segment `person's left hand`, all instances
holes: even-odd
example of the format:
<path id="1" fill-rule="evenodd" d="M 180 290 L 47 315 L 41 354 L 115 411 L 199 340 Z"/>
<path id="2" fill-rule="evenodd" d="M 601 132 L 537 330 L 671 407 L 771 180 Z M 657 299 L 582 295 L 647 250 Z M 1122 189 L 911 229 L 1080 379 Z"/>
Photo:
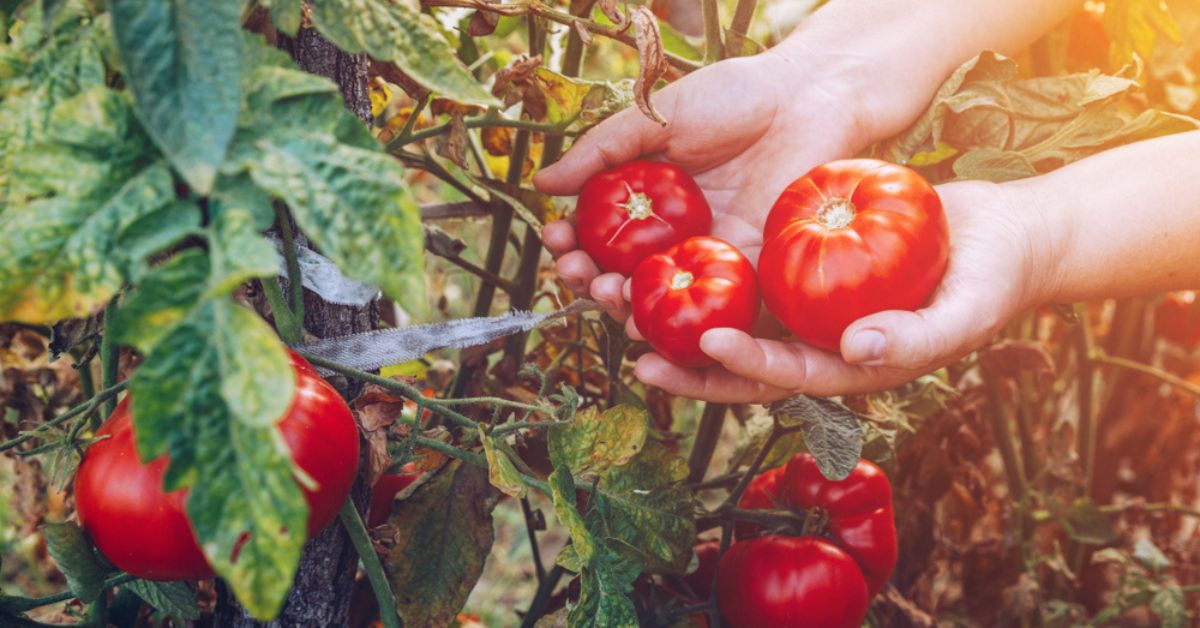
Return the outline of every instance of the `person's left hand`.
<path id="1" fill-rule="evenodd" d="M 906 382 L 951 363 L 989 342 L 1004 324 L 1023 311 L 1043 302 L 1057 280 L 1047 230 L 1039 209 L 1020 201 L 1019 185 L 969 181 L 938 186 L 950 228 L 951 249 L 948 270 L 928 306 L 915 312 L 885 311 L 859 319 L 843 333 L 840 356 L 794 340 L 759 339 L 733 328 L 711 329 L 702 336 L 701 348 L 719 363 L 703 369 L 687 369 L 673 365 L 654 352 L 639 358 L 635 373 L 640 380 L 677 395 L 709 401 L 733 403 L 770 402 L 800 393 L 827 396 L 882 390 Z M 635 339 L 641 338 L 631 317 L 627 322 L 627 332 Z"/>

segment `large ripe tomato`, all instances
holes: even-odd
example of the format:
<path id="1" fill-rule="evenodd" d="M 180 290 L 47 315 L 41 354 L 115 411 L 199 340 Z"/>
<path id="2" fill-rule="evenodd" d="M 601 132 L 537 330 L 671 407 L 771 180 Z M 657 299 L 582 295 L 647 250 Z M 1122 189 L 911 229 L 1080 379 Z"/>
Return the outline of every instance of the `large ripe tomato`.
<path id="1" fill-rule="evenodd" d="M 791 627 L 857 628 L 865 617 L 869 601 L 866 583 L 854 559 L 829 541 L 814 536 L 796 537 L 770 535 L 732 545 L 720 561 L 717 576 L 717 595 L 721 614 L 732 628 Z"/>
<path id="2" fill-rule="evenodd" d="M 1186 349 L 1192 349 L 1200 345 L 1200 304 L 1196 304 L 1196 291 L 1176 291 L 1166 295 L 1155 311 L 1155 327 L 1159 336 Z"/>
<path id="3" fill-rule="evenodd" d="M 675 364 L 687 367 L 704 366 L 714 361 L 699 348 L 700 337 L 708 328 L 729 327 L 749 331 L 757 318 L 760 300 L 753 265 L 739 250 L 724 241 L 709 237 L 693 237 L 663 252 L 644 259 L 632 276 L 631 295 L 635 325 L 656 351 Z"/>
<path id="4" fill-rule="evenodd" d="M 604 271 L 630 275 L 641 260 L 693 236 L 708 235 L 712 225 L 712 211 L 695 181 L 680 167 L 669 163 L 646 161 L 633 161 L 595 175 L 584 184 L 578 199 L 575 218 L 579 244 Z"/>
<path id="5" fill-rule="evenodd" d="M 778 486 L 786 502 L 798 510 L 820 509 L 828 517 L 826 533 L 834 543 L 849 554 L 859 565 L 867 582 L 869 595 L 873 596 L 882 589 L 890 577 L 899 557 L 890 483 L 881 469 L 869 461 L 861 460 L 848 477 L 840 481 L 829 480 L 821 474 L 811 454 L 801 453 L 790 461 Z"/>
<path id="6" fill-rule="evenodd" d="M 185 509 L 187 489 L 163 493 L 162 480 L 168 461 L 167 455 L 143 465 L 136 452 L 128 395 L 95 434 L 103 439 L 92 444 L 84 454 L 75 479 L 75 498 L 80 521 L 98 548 L 117 566 L 132 575 L 151 580 L 187 580 L 211 577 L 213 573 L 196 540 Z M 357 425 L 347 405 L 302 357 L 290 351 L 297 382 L 291 407 L 277 425 L 298 467 L 317 484 L 313 488 L 301 483 L 310 510 L 306 532 L 311 538 L 335 518 L 350 491 L 358 469 L 359 443 Z"/>
<path id="7" fill-rule="evenodd" d="M 764 246 L 757 264 L 765 306 L 799 338 L 825 350 L 838 351 L 842 332 L 856 319 L 885 310 L 915 310 L 925 303 L 941 279 L 948 261 L 948 228 L 938 194 L 919 174 L 905 167 L 876 160 L 858 159 L 837 161 L 819 166 L 789 185 L 772 207 L 764 228 Z"/>
<path id="8" fill-rule="evenodd" d="M 376 482 L 372 488 L 371 501 L 368 513 L 367 527 L 375 527 L 381 525 L 386 522 L 390 515 L 392 506 L 395 496 L 409 487 L 423 473 L 415 463 L 410 462 L 404 465 L 399 473 L 382 475 Z"/>

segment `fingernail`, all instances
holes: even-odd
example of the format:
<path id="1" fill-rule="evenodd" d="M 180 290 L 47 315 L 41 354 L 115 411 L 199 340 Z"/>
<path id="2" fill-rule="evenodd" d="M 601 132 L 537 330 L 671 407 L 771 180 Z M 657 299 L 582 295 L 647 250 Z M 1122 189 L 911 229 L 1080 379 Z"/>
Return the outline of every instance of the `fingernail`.
<path id="1" fill-rule="evenodd" d="M 857 332 L 852 336 L 845 356 L 846 360 L 855 363 L 868 363 L 877 361 L 883 358 L 887 344 L 885 335 L 877 329 L 866 329 Z"/>

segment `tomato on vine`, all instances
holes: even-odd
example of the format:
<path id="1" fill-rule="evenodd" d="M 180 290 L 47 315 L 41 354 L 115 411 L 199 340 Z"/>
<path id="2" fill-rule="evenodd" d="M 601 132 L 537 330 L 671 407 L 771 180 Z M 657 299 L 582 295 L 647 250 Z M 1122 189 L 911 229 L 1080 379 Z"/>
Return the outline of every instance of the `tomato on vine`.
<path id="1" fill-rule="evenodd" d="M 148 580 L 187 580 L 213 577 L 213 572 L 199 546 L 186 511 L 187 488 L 164 493 L 163 477 L 170 460 L 166 455 L 145 463 L 140 460 L 135 445 L 130 396 L 125 397 L 95 435 L 101 438 L 86 449 L 75 479 L 76 508 L 82 525 L 105 556 L 125 572 Z M 307 535 L 313 537 L 334 519 L 348 495 L 357 473 L 359 453 L 358 428 L 349 408 L 336 391 L 298 354 L 288 351 L 297 381 L 291 405 L 277 425 L 295 464 L 309 479 L 300 483 L 309 507 Z"/>
<path id="2" fill-rule="evenodd" d="M 1167 294 L 1155 311 L 1155 328 L 1159 336 L 1185 349 L 1192 349 L 1200 345 L 1200 306 L 1196 302 L 1196 291 L 1175 291 Z"/>
<path id="3" fill-rule="evenodd" d="M 830 351 L 838 351 L 842 333 L 855 320 L 883 310 L 914 310 L 925 304 L 946 270 L 949 251 L 948 227 L 938 194 L 919 174 L 907 167 L 869 159 L 836 161 L 817 167 L 788 186 L 772 207 L 764 228 L 764 246 L 757 265 L 765 306 L 801 340 Z"/>
<path id="4" fill-rule="evenodd" d="M 712 224 L 712 212 L 699 186 L 681 167 L 670 163 L 647 161 L 632 161 L 594 175 L 584 184 L 578 199 L 575 218 L 579 245 L 604 271 L 630 275 L 642 260 L 690 237 L 709 234 Z"/>
<path id="5" fill-rule="evenodd" d="M 753 265 L 743 254 L 730 244 L 715 238 L 702 236 L 691 238 L 663 252 L 645 259 L 634 272 L 631 285 L 631 297 L 635 325 L 657 352 L 675 364 L 687 367 L 705 366 L 715 361 L 700 349 L 700 336 L 710 328 L 728 327 L 749 331 L 757 318 L 760 300 Z"/>
<path id="6" fill-rule="evenodd" d="M 390 515 L 393 502 L 396 496 L 414 483 L 423 473 L 416 463 L 411 462 L 404 465 L 398 473 L 383 474 L 373 485 L 367 521 L 367 527 L 376 527 L 385 523 Z"/>

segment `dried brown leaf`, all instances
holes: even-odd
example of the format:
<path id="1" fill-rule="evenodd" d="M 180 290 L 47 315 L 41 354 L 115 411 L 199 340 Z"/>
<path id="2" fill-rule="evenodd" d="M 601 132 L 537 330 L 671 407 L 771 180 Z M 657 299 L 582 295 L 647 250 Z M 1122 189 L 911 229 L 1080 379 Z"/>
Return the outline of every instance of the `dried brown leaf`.
<path id="1" fill-rule="evenodd" d="M 634 32 L 634 36 L 638 51 L 640 67 L 634 87 L 635 103 L 646 116 L 665 127 L 667 120 L 652 106 L 651 97 L 655 84 L 666 73 L 667 65 L 657 20 L 651 10 L 644 6 L 635 6 L 628 9 L 629 16 Z"/>
<path id="2" fill-rule="evenodd" d="M 498 13 L 486 11 L 477 11 L 472 15 L 467 28 L 467 34 L 474 37 L 491 35 L 495 30 L 500 17 Z"/>
<path id="3" fill-rule="evenodd" d="M 572 24 L 576 33 L 584 45 L 590 45 L 592 41 L 592 35 L 582 21 L 574 21 Z"/>
<path id="4" fill-rule="evenodd" d="M 463 117 L 455 114 L 451 119 L 449 132 L 439 138 L 437 153 L 464 169 L 468 168 L 467 153 L 469 142 L 468 132 Z"/>
<path id="5" fill-rule="evenodd" d="M 617 0 L 599 0 L 599 5 L 602 12 L 617 28 L 622 29 L 628 26 L 630 20 L 630 16 L 624 14 L 619 10 Z"/>
<path id="6" fill-rule="evenodd" d="M 1041 342 L 1020 340 L 1003 340 L 981 351 L 979 355 L 981 367 L 991 376 L 999 376 L 1015 378 L 1025 371 L 1034 377 L 1040 391 L 1045 391 L 1053 384 L 1055 369 L 1054 360 Z"/>

